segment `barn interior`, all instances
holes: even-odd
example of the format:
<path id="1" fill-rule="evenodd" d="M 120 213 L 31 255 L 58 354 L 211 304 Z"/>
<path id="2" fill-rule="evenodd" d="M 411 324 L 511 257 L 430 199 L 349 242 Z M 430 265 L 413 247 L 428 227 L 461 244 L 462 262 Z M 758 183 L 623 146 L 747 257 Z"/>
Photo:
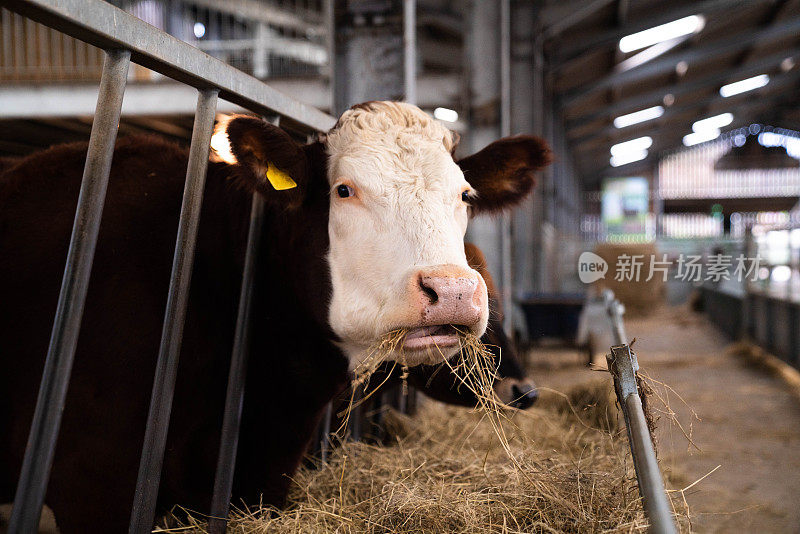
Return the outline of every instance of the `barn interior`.
<path id="1" fill-rule="evenodd" d="M 554 162 L 539 175 L 532 196 L 507 215 L 472 219 L 465 239 L 482 249 L 504 306 L 503 330 L 513 341 L 544 405 L 575 389 L 609 381 L 605 356 L 616 341 L 614 319 L 607 314 L 609 298 L 624 304 L 624 330 L 642 368 L 659 386 L 658 456 L 669 498 L 680 511 L 680 532 L 795 532 L 800 524 L 800 283 L 800 0 L 110 0 L 110 4 L 299 101 L 336 117 L 356 102 L 399 99 L 415 104 L 462 136 L 456 155 L 469 155 L 504 136 L 531 133 L 549 142 Z M 0 159 L 22 157 L 58 143 L 89 140 L 103 67 L 103 50 L 28 16 L 28 0 L 12 0 L 0 9 Z M 135 62 L 129 71 L 118 136 L 149 133 L 188 145 L 192 137 L 196 90 Z M 435 402 L 403 387 L 394 407 Z M 217 105 L 218 116 L 249 111 L 222 98 Z M 492 525 L 485 532 L 526 531 Z M 597 404 L 590 400 L 576 408 L 579 413 Z"/>

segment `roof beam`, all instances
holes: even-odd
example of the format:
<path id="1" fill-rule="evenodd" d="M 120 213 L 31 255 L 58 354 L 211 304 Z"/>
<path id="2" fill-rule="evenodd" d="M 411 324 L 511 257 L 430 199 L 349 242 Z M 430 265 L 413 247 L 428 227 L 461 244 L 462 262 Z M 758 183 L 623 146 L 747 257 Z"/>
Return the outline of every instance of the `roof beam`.
<path id="1" fill-rule="evenodd" d="M 745 2 L 738 0 L 705 0 L 690 2 L 666 12 L 660 11 L 651 17 L 630 23 L 620 28 L 615 28 L 569 42 L 559 43 L 558 49 L 554 50 L 553 67 L 558 70 L 587 51 L 591 51 L 597 48 L 616 44 L 622 37 L 688 16 L 701 13 L 707 14 L 722 10 L 728 10 L 733 7 L 749 7 L 763 3 L 773 3 L 778 0 L 752 0 Z"/>
<path id="2" fill-rule="evenodd" d="M 242 20 L 262 22 L 285 28 L 303 32 L 311 32 L 319 35 L 324 33 L 325 29 L 322 18 L 322 13 L 311 10 L 304 10 L 297 12 L 282 9 L 268 3 L 252 0 L 226 0 L 222 3 L 218 0 L 192 0 L 191 3 L 214 11 L 234 16 Z"/>
<path id="3" fill-rule="evenodd" d="M 572 146 L 574 150 L 581 150 L 587 147 L 616 142 L 622 138 L 646 135 L 656 135 L 675 120 L 679 120 L 687 113 L 700 110 L 719 102 L 730 102 L 734 113 L 751 106 L 756 102 L 761 103 L 761 98 L 753 99 L 754 92 L 747 92 L 727 99 L 715 94 L 702 100 L 681 106 L 673 106 L 666 109 L 664 115 L 656 120 L 641 124 L 641 126 L 618 129 L 612 125 L 607 126 L 599 132 L 584 136 L 573 141 Z M 796 88 L 800 77 L 800 72 L 793 72 L 775 78 L 765 87 L 754 93 L 759 96 L 763 96 L 765 91 L 771 93 L 788 88 Z M 703 118 L 701 114 L 696 118 Z M 684 130 L 689 133 L 688 129 Z"/>
<path id="4" fill-rule="evenodd" d="M 683 132 L 675 129 L 663 131 L 664 135 L 654 138 L 653 144 L 650 148 L 647 158 L 628 166 L 622 167 L 618 170 L 610 166 L 610 153 L 606 150 L 595 150 L 579 156 L 584 163 L 588 160 L 593 162 L 594 167 L 600 171 L 592 174 L 600 178 L 614 174 L 625 173 L 633 170 L 640 165 L 649 166 L 655 165 L 665 152 L 683 148 L 682 142 Z M 727 131 L 746 126 L 758 119 L 758 113 L 767 108 L 782 108 L 789 105 L 788 101 L 783 101 L 777 106 L 771 101 L 755 101 L 741 108 L 739 115 L 727 129 Z"/>
<path id="5" fill-rule="evenodd" d="M 571 130 L 589 122 L 603 118 L 634 111 L 642 108 L 660 104 L 667 93 L 677 96 L 695 91 L 726 82 L 731 79 L 740 79 L 759 74 L 763 71 L 777 67 L 784 58 L 800 56 L 800 46 L 773 54 L 744 64 L 732 70 L 726 70 L 689 81 L 683 81 L 648 92 L 626 98 L 613 103 L 601 106 L 597 110 L 572 119 L 567 122 L 567 129 Z"/>
<path id="6" fill-rule="evenodd" d="M 769 24 L 774 24 L 780 21 L 788 19 L 800 9 L 800 0 L 785 0 L 782 4 L 776 7 L 769 16 L 770 17 Z M 764 47 L 764 43 L 754 42 L 752 46 L 742 53 L 737 63 L 737 66 L 747 63 L 757 57 Z M 722 101 L 722 99 L 709 104 L 708 108 L 704 109 L 704 116 L 710 116 L 716 114 L 713 111 L 717 103 Z M 738 81 L 736 78 L 728 78 L 724 83 L 730 83 Z"/>
<path id="7" fill-rule="evenodd" d="M 617 73 L 611 73 L 593 82 L 574 90 L 567 92 L 561 100 L 561 105 L 567 107 L 601 90 L 607 89 L 616 85 L 634 82 L 671 71 L 675 68 L 675 64 L 681 61 L 692 63 L 742 49 L 755 42 L 773 40 L 800 33 L 800 16 L 787 21 L 775 24 L 754 32 L 734 35 L 716 40 L 701 46 L 689 48 L 665 55 L 631 70 Z"/>
<path id="8" fill-rule="evenodd" d="M 573 0 L 566 3 L 559 3 L 543 8 L 539 18 L 545 28 L 543 33 L 545 39 L 556 36 L 568 28 L 580 22 L 597 11 L 605 7 L 616 0 Z"/>

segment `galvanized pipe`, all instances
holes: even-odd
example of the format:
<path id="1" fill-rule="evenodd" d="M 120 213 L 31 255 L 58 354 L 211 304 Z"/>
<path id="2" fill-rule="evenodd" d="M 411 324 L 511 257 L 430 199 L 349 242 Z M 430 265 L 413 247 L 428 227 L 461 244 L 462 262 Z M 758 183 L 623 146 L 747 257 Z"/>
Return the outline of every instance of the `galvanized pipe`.
<path id="1" fill-rule="evenodd" d="M 251 330 L 251 316 L 258 248 L 261 239 L 264 217 L 264 198 L 259 194 L 254 192 L 251 207 L 250 222 L 241 288 L 239 298 L 236 327 L 228 380 L 218 460 L 216 469 L 209 525 L 210 534 L 224 534 L 226 527 L 234 475 L 244 396 L 247 363 Z"/>
<path id="2" fill-rule="evenodd" d="M 200 214 L 218 93 L 217 89 L 205 89 L 199 91 L 188 164 L 187 173 L 162 334 L 151 399 L 129 530 L 129 534 L 143 534 L 151 532 L 154 518 L 169 422 L 191 278 L 195 246 Z"/>
<path id="3" fill-rule="evenodd" d="M 333 414 L 333 406 L 332 402 L 327 402 L 321 423 L 321 428 L 319 436 L 320 459 L 323 464 L 327 462 L 328 460 L 330 449 L 330 443 L 331 425 Z"/>
<path id="4" fill-rule="evenodd" d="M 416 104 L 416 64 L 417 60 L 416 47 L 416 0 L 403 0 L 403 32 L 404 54 L 404 83 L 405 101 L 412 104 Z"/>
<path id="5" fill-rule="evenodd" d="M 628 339 L 624 324 L 622 317 L 626 311 L 624 305 L 617 300 L 611 290 L 607 289 L 603 293 L 603 297 L 606 303 L 606 309 L 610 319 L 612 327 L 612 332 L 615 345 L 622 345 L 628 343 Z"/>
<path id="6" fill-rule="evenodd" d="M 126 50 L 111 50 L 106 52 L 95 116 L 92 126 L 87 155 L 65 269 L 43 374 L 9 525 L 9 533 L 36 533 L 46 491 L 72 367 L 104 204 L 130 59 L 130 52 Z"/>
<path id="7" fill-rule="evenodd" d="M 511 13 L 510 0 L 500 0 L 500 56 L 499 60 L 500 68 L 500 136 L 505 137 L 511 135 Z M 509 338 L 513 338 L 514 313 L 515 309 L 512 301 L 513 287 L 512 261 L 513 257 L 512 242 L 512 218 L 510 213 L 502 213 L 500 220 L 500 240 L 502 261 L 501 286 L 503 301 L 505 305 L 503 321 L 503 329 Z"/>
<path id="8" fill-rule="evenodd" d="M 636 381 L 636 373 L 638 366 L 635 356 L 626 344 L 611 347 L 611 353 L 608 357 L 608 365 L 614 379 L 616 393 L 626 421 L 626 426 L 639 487 L 645 511 L 650 522 L 650 532 L 656 534 L 673 534 L 677 532 L 672 516 L 671 509 L 664 490 L 664 486 L 644 412 Z"/>

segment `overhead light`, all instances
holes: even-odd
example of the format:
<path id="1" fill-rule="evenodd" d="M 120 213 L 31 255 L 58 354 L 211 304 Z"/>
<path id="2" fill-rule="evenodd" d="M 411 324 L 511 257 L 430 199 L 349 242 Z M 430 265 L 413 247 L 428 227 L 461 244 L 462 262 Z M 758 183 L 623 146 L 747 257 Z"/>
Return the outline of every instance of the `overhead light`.
<path id="1" fill-rule="evenodd" d="M 683 137 L 683 144 L 687 147 L 715 139 L 720 136 L 721 133 L 719 129 L 706 129 L 704 130 L 697 131 Z"/>
<path id="2" fill-rule="evenodd" d="M 660 106 L 655 106 L 650 108 L 645 109 L 635 112 L 617 117 L 613 121 L 614 126 L 620 129 L 635 124 L 654 119 L 662 116 L 664 112 L 664 107 Z"/>
<path id="3" fill-rule="evenodd" d="M 617 167 L 645 159 L 648 155 L 648 151 L 646 150 L 638 150 L 626 152 L 619 155 L 615 155 L 610 158 L 610 165 L 613 167 Z"/>
<path id="4" fill-rule="evenodd" d="M 449 122 L 457 122 L 459 115 L 455 110 L 439 107 L 434 109 L 434 117 L 438 120 Z"/>
<path id="5" fill-rule="evenodd" d="M 206 32 L 206 28 L 204 24 L 200 22 L 196 22 L 193 27 L 193 31 L 196 38 L 198 39 L 202 38 L 205 34 Z"/>
<path id="6" fill-rule="evenodd" d="M 763 87 L 769 83 L 770 79 L 767 74 L 763 74 L 756 76 L 725 85 L 720 88 L 719 92 L 722 97 L 728 97 L 745 92 Z"/>
<path id="7" fill-rule="evenodd" d="M 614 145 L 610 149 L 612 156 L 622 156 L 629 153 L 637 153 L 643 151 L 645 151 L 652 146 L 653 139 L 649 136 L 645 136 Z"/>
<path id="8" fill-rule="evenodd" d="M 792 57 L 788 57 L 781 61 L 780 67 L 783 72 L 786 72 L 792 69 L 795 65 L 794 59 Z"/>
<path id="9" fill-rule="evenodd" d="M 681 61 L 676 64 L 675 71 L 676 69 L 676 74 L 680 77 L 684 76 L 687 73 L 688 69 L 688 63 L 685 61 Z"/>
<path id="10" fill-rule="evenodd" d="M 773 132 L 765 132 L 759 133 L 757 139 L 761 146 L 770 147 L 781 146 L 785 148 L 788 155 L 800 160 L 800 138 L 785 135 Z"/>
<path id="11" fill-rule="evenodd" d="M 734 116 L 730 113 L 724 113 L 719 115 L 714 116 L 694 122 L 691 129 L 695 132 L 698 132 L 708 130 L 717 130 L 732 123 Z"/>
<path id="12" fill-rule="evenodd" d="M 773 282 L 780 283 L 788 282 L 791 278 L 792 274 L 792 269 L 787 265 L 778 265 L 773 268 L 770 277 Z"/>
<path id="13" fill-rule="evenodd" d="M 619 43 L 619 49 L 625 53 L 637 50 L 662 42 L 701 31 L 705 23 L 705 19 L 700 15 L 692 15 L 642 31 L 632 34 L 622 38 Z"/>

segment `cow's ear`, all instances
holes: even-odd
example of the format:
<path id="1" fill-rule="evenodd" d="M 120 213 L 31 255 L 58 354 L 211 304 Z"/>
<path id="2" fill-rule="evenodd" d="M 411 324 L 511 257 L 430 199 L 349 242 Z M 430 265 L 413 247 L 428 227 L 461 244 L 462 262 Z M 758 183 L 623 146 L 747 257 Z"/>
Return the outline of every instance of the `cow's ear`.
<path id="1" fill-rule="evenodd" d="M 311 161 L 315 158 L 324 157 L 324 151 L 312 149 L 316 143 L 309 145 L 299 143 L 279 127 L 254 117 L 240 115 L 225 118 L 218 123 L 214 137 L 225 136 L 222 141 L 212 139 L 212 146 L 219 153 L 218 145 L 223 141 L 227 140 L 230 152 L 233 157 L 227 162 L 236 164 L 233 175 L 238 184 L 263 195 L 267 201 L 289 208 L 295 208 L 301 205 L 310 188 L 316 180 L 324 179 L 324 176 L 314 176 L 322 168 L 324 173 L 324 162 Z"/>
<path id="2" fill-rule="evenodd" d="M 552 153 L 547 143 L 538 137 L 523 135 L 501 139 L 489 145 L 475 154 L 462 159 L 457 162 L 464 173 L 465 178 L 476 191 L 476 195 L 469 201 L 474 214 L 497 212 L 511 207 L 519 203 L 529 194 L 535 183 L 535 173 L 550 164 L 552 160 Z"/>

